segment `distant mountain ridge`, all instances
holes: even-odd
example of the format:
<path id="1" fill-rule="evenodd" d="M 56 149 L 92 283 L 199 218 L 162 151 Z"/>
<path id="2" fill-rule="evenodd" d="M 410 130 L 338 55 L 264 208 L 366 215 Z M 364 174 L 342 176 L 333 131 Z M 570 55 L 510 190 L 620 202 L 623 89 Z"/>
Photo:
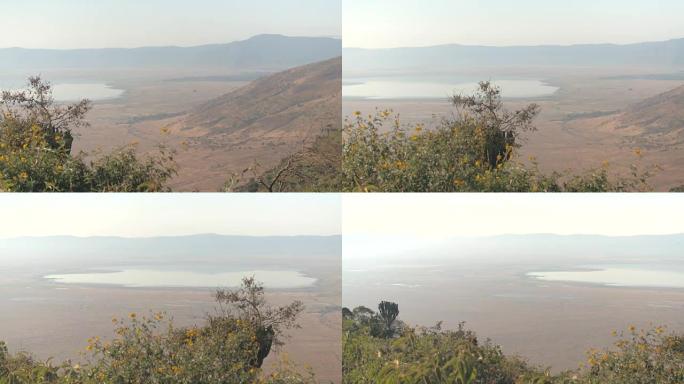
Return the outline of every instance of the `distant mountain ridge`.
<path id="1" fill-rule="evenodd" d="M 64 236 L 42 237 L 21 237 L 9 239 L 0 239 L 0 254 L 13 255 L 14 263 L 26 265 L 30 260 L 41 259 L 46 263 L 50 262 L 61 263 L 71 259 L 76 265 L 94 260 L 115 265 L 149 265 L 149 261 L 164 257 L 167 262 L 175 262 L 200 263 L 217 259 L 226 260 L 233 260 L 237 263 L 249 263 L 252 259 L 262 260 L 277 265 L 300 261 L 323 260 L 337 262 L 341 251 L 341 235 L 323 236 L 242 236 L 199 234 L 199 235 L 138 238 L 108 237 L 76 237 Z"/>
<path id="2" fill-rule="evenodd" d="M 425 47 L 417 47 L 378 49 L 344 48 L 345 70 L 354 71 L 394 69 L 428 68 L 432 70 L 458 67 L 489 66 L 622 66 L 684 67 L 684 38 L 658 42 L 648 42 L 622 45 L 610 44 L 590 44 L 563 46 L 544 45 L 536 46 L 471 46 L 454 44 Z"/>
<path id="3" fill-rule="evenodd" d="M 103 240 L 122 241 L 140 241 L 163 240 L 175 239 L 184 240 L 211 240 L 215 239 L 248 240 L 258 239 L 273 240 L 302 239 L 316 239 L 337 238 L 341 235 L 238 235 L 211 233 L 199 233 L 195 234 L 169 235 L 162 235 L 135 237 L 108 235 L 78 236 L 72 235 L 57 235 L 35 236 L 20 236 L 4 238 L 0 238 L 0 243 L 17 241 L 21 242 L 25 242 L 29 240 L 77 241 L 99 241 Z"/>
<path id="4" fill-rule="evenodd" d="M 341 40 L 327 37 L 293 37 L 270 34 L 256 36 L 246 40 L 222 44 L 217 44 L 188 47 L 152 47 L 130 48 L 83 49 L 63 50 L 10 48 L 0 49 L 0 69 L 90 69 L 123 68 L 131 69 L 144 68 L 200 67 L 207 68 L 252 68 L 278 70 L 333 58 L 341 55 Z"/>

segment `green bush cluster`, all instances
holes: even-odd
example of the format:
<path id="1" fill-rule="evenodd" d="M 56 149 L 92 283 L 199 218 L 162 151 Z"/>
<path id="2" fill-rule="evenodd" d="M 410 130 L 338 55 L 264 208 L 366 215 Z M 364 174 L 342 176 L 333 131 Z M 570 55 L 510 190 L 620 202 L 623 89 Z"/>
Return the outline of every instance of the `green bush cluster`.
<path id="1" fill-rule="evenodd" d="M 151 192 L 167 190 L 166 183 L 177 172 L 172 152 L 161 149 L 159 153 L 142 159 L 138 158 L 133 147 L 124 147 L 92 160 L 86 160 L 88 153 L 71 154 L 75 128 L 88 126 L 85 116 L 92 106 L 88 100 L 66 106 L 56 104 L 53 99 L 51 86 L 37 77 L 29 78 L 28 89 L 21 91 L 4 91 L 0 96 L 0 191 L 27 192 L 53 191 L 58 192 Z"/>
<path id="2" fill-rule="evenodd" d="M 600 383 L 615 383 L 638 384 L 646 383 L 665 384 L 684 383 L 684 336 L 668 332 L 665 327 L 659 327 L 639 330 L 632 326 L 627 331 L 619 335 L 615 333 L 618 338 L 612 350 L 592 350 L 588 352 L 586 368 L 582 372 L 581 383 L 591 384 Z"/>
<path id="3" fill-rule="evenodd" d="M 155 313 L 149 316 L 141 316 L 133 312 L 125 319 L 114 318 L 115 336 L 108 340 L 97 337 L 89 339 L 86 351 L 87 361 L 80 363 L 66 362 L 54 366 L 51 361 L 41 362 L 27 353 L 10 354 L 6 345 L 0 341 L 0 384 L 171 384 L 226 384 L 249 383 L 278 384 L 304 384 L 316 382 L 312 374 L 302 374 L 289 363 L 283 363 L 271 373 L 265 374 L 261 368 L 264 358 L 269 354 L 272 346 L 282 344 L 283 332 L 287 329 L 296 326 L 296 319 L 304 307 L 299 301 L 283 307 L 272 307 L 266 304 L 263 298 L 263 287 L 252 279 L 244 279 L 242 288 L 236 291 L 224 290 L 218 292 L 217 299 L 220 305 L 215 315 L 208 315 L 205 325 L 189 327 L 175 327 L 172 321 L 163 313 Z"/>
<path id="4" fill-rule="evenodd" d="M 478 91 L 473 96 L 456 96 L 451 100 L 457 110 L 453 119 L 444 119 L 435 129 L 426 129 L 420 124 L 413 127 L 403 126 L 398 118 L 389 111 L 378 111 L 373 115 L 363 116 L 359 111 L 345 120 L 342 171 L 342 187 L 346 191 L 385 192 L 563 192 L 641 191 L 651 189 L 647 182 L 654 169 L 643 170 L 633 165 L 628 176 L 610 176 L 607 165 L 578 174 L 567 172 L 542 173 L 533 158 L 530 164 L 524 164 L 516 156 L 521 141 L 520 136 L 523 132 L 535 130 L 533 122 L 540 109 L 535 103 L 512 113 L 503 107 L 500 89 L 487 82 L 482 82 Z"/>
<path id="5" fill-rule="evenodd" d="M 395 320 L 394 332 L 384 332 L 386 320 L 382 312 L 387 305 L 382 302 L 376 312 L 364 307 L 343 310 L 343 375 L 345 383 L 456 383 L 463 384 L 486 383 L 516 383 L 516 378 L 535 371 L 519 358 L 505 356 L 499 347 L 487 341 L 481 342 L 473 332 L 466 330 L 462 323 L 455 331 L 442 330 L 440 324 L 429 328 L 422 327 L 414 328 Z"/>
<path id="6" fill-rule="evenodd" d="M 343 371 L 344 383 L 351 384 L 381 383 L 432 384 L 447 383 L 470 384 L 672 384 L 684 382 L 684 336 L 667 332 L 665 328 L 659 327 L 649 330 L 637 330 L 634 326 L 622 334 L 614 334 L 618 339 L 613 347 L 603 350 L 592 350 L 587 353 L 587 360 L 579 370 L 553 374 L 548 370 L 531 365 L 519 357 L 505 355 L 500 347 L 488 341 L 481 342 L 476 335 L 460 324 L 457 330 L 443 330 L 439 324 L 431 328 L 419 327 L 415 328 L 399 323 L 393 333 L 380 332 L 383 315 L 364 307 L 359 307 L 353 310 L 343 309 Z"/>

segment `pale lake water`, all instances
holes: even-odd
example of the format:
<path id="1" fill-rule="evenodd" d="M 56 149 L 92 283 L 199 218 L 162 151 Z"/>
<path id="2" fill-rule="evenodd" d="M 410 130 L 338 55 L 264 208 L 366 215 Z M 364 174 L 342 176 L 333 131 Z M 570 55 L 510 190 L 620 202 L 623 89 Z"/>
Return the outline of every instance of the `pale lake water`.
<path id="1" fill-rule="evenodd" d="M 202 288 L 235 287 L 239 286 L 243 278 L 253 276 L 266 287 L 271 289 L 304 288 L 313 286 L 317 280 L 295 271 L 260 270 L 221 272 L 172 270 L 142 269 L 124 269 L 116 271 L 105 271 L 89 273 L 59 274 L 43 276 L 44 278 L 60 284 L 77 284 L 112 285 L 133 288 L 157 288 L 161 287 L 174 288 Z"/>
<path id="2" fill-rule="evenodd" d="M 56 101 L 77 101 L 85 98 L 94 101 L 98 101 L 115 99 L 120 97 L 124 94 L 124 90 L 113 88 L 105 84 L 95 83 L 65 83 L 61 84 L 55 84 L 53 87 L 53 95 Z"/>
<path id="3" fill-rule="evenodd" d="M 478 82 L 466 80 L 430 80 L 426 81 L 398 79 L 392 78 L 390 79 L 346 79 L 343 88 L 343 97 L 348 98 L 373 99 L 445 99 L 456 94 L 472 94 L 478 87 Z M 515 79 L 511 80 L 497 80 L 492 82 L 501 88 L 503 98 L 524 98 L 541 97 L 553 95 L 559 88 L 547 84 L 540 80 Z"/>
<path id="4" fill-rule="evenodd" d="M 117 99 L 123 95 L 125 90 L 115 88 L 103 83 L 86 83 L 52 82 L 54 101 L 63 102 L 70 102 L 79 101 L 83 99 L 88 99 L 92 101 L 101 101 Z M 0 90 L 16 90 L 23 89 L 25 82 L 24 80 L 9 79 L 0 79 Z"/>
<path id="5" fill-rule="evenodd" d="M 427 301 L 448 297 L 452 300 L 462 299 L 468 302 L 476 302 L 492 297 L 525 296 L 531 298 L 545 297 L 553 292 L 552 287 L 563 289 L 562 283 L 569 283 L 593 285 L 600 289 L 609 289 L 613 287 L 624 287 L 666 289 L 684 289 L 684 263 L 629 264 L 583 265 L 554 269 L 525 269 L 521 267 L 519 271 L 507 271 L 508 267 L 476 265 L 478 263 L 431 265 L 423 265 L 379 265 L 361 268 L 346 266 L 343 271 L 344 303 L 349 306 L 372 305 L 378 300 L 398 300 L 409 306 L 420 307 Z M 440 320 L 446 318 L 427 313 L 412 313 L 416 319 L 433 318 Z M 528 282 L 538 282 L 538 285 L 529 285 Z M 480 288 L 472 289 L 482 284 Z"/>
<path id="6" fill-rule="evenodd" d="M 588 266 L 577 270 L 567 271 L 561 271 L 531 272 L 527 273 L 528 277 L 541 281 L 593 284 L 606 286 L 623 287 L 662 288 L 675 288 L 679 289 L 684 288 L 684 271 L 669 267 L 662 266 L 630 265 L 618 265 L 614 266 Z"/>

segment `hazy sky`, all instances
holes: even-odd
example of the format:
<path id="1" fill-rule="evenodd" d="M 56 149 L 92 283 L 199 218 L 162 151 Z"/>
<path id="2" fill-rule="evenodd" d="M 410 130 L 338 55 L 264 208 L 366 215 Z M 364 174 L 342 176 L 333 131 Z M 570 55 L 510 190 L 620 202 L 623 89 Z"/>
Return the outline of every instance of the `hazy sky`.
<path id="1" fill-rule="evenodd" d="M 625 43 L 664 40 L 684 37 L 684 0 L 568 0 L 564 1 L 542 0 L 481 0 L 477 1 L 453 0 L 343 0 L 343 43 L 345 47 L 383 48 L 406 46 L 424 46 L 453 43 L 472 45 L 519 45 L 597 43 Z"/>
<path id="2" fill-rule="evenodd" d="M 190 46 L 211 43 L 225 43 L 250 37 L 258 34 L 273 33 L 297 36 L 341 36 L 341 0 L 107 0 L 0 0 L 0 47 L 51 48 L 82 48 L 127 47 L 170 45 Z"/>
<path id="3" fill-rule="evenodd" d="M 433 194 L 429 195 L 411 194 L 394 194 L 390 195 L 343 195 L 343 235 L 380 236 L 437 239 L 474 236 L 486 236 L 508 234 L 531 234 L 548 233 L 565 235 L 572 234 L 592 234 L 617 236 L 684 233 L 684 207 L 681 196 L 674 194 Z"/>
<path id="4" fill-rule="evenodd" d="M 79 236 L 113 236 L 136 237 L 165 236 L 212 233 L 231 235 L 340 235 L 341 196 L 325 194 L 91 194 L 0 194 L 0 210 L 3 218 L 0 222 L 0 237 L 64 235 Z"/>

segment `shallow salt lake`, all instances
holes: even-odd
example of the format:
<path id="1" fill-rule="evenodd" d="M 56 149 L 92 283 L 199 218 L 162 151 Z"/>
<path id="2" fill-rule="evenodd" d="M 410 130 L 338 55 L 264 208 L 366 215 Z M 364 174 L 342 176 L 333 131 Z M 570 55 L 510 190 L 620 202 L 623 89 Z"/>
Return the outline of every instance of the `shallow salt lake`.
<path id="1" fill-rule="evenodd" d="M 103 83 L 84 83 L 52 82 L 54 100 L 60 102 L 72 102 L 79 101 L 83 99 L 88 99 L 92 101 L 100 101 L 117 99 L 124 94 L 125 90 L 115 88 Z M 25 89 L 25 80 L 5 79 L 0 78 L 0 90 L 18 90 Z"/>
<path id="2" fill-rule="evenodd" d="M 345 80 L 343 87 L 343 97 L 350 98 L 375 99 L 445 99 L 456 94 L 472 94 L 478 87 L 478 81 L 453 81 L 445 80 L 417 81 L 396 79 L 384 80 L 377 79 L 361 80 L 351 80 Z M 539 80 L 498 80 L 492 82 L 501 88 L 503 98 L 524 98 L 549 96 L 555 93 L 559 88 L 547 84 Z"/>
<path id="3" fill-rule="evenodd" d="M 564 282 L 594 284 L 607 286 L 622 287 L 684 288 L 684 271 L 662 267 L 656 267 L 632 265 L 626 266 L 599 266 L 570 271 L 529 272 L 526 276 L 540 281 L 555 282 Z"/>
<path id="4" fill-rule="evenodd" d="M 60 284 L 80 284 L 113 285 L 134 288 L 152 288 L 157 287 L 180 288 L 202 288 L 235 287 L 240 286 L 242 278 L 253 276 L 267 288 L 278 289 L 312 287 L 317 280 L 295 271 L 254 270 L 250 271 L 220 272 L 216 273 L 193 271 L 141 269 L 124 269 L 119 271 L 107 271 L 91 273 L 58 274 L 44 276 L 44 278 Z"/>
<path id="5" fill-rule="evenodd" d="M 86 98 L 92 101 L 98 101 L 114 99 L 121 97 L 124 92 L 124 90 L 113 88 L 105 84 L 95 83 L 63 83 L 53 85 L 53 95 L 56 101 L 77 101 Z"/>

